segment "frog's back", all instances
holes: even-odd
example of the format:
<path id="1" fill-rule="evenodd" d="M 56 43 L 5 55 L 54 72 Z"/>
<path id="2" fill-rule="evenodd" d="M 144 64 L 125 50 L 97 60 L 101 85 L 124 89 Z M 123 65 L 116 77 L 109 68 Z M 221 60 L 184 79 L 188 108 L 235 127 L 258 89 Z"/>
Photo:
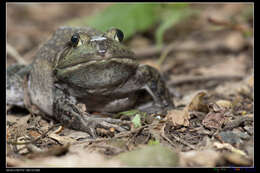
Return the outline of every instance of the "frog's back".
<path id="1" fill-rule="evenodd" d="M 54 96 L 53 89 L 54 82 L 53 77 L 53 68 L 55 60 L 56 55 L 61 51 L 62 51 L 65 45 L 70 39 L 74 32 L 86 32 L 90 35 L 102 34 L 100 32 L 93 29 L 89 27 L 65 27 L 67 26 L 58 28 L 49 40 L 41 46 L 36 55 L 33 62 L 29 80 L 29 91 L 31 100 L 33 104 L 38 106 L 41 110 L 50 115 L 52 115 L 53 100 Z"/>

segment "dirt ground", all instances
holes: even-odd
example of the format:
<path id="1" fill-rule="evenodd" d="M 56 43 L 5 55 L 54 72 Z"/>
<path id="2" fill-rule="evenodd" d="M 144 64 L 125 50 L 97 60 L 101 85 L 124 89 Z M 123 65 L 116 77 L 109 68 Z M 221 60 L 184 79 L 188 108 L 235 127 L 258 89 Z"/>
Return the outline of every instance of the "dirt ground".
<path id="1" fill-rule="evenodd" d="M 56 127 L 53 123 L 45 120 L 38 116 L 32 115 L 24 110 L 7 106 L 7 147 L 6 158 L 8 167 L 132 167 L 226 167 L 235 166 L 252 167 L 254 163 L 254 114 L 253 109 L 254 103 L 253 46 L 253 16 L 247 15 L 253 12 L 252 4 L 194 4 L 190 7 L 200 10 L 200 14 L 179 23 L 165 33 L 164 38 L 166 46 L 161 48 L 154 47 L 154 38 L 149 37 L 149 34 L 137 34 L 125 42 L 135 52 L 140 63 L 151 65 L 159 70 L 165 78 L 171 92 L 174 96 L 175 109 L 168 112 L 164 118 L 156 115 L 150 115 L 154 120 L 143 120 L 141 126 L 130 131 L 114 134 L 110 137 L 110 131 L 99 130 L 104 136 L 97 139 L 90 139 L 88 134 L 68 129 L 61 126 Z M 95 14 L 111 4 L 106 3 L 76 4 L 18 4 L 8 3 L 7 8 L 7 62 L 6 67 L 14 63 L 31 63 L 34 55 L 39 47 L 57 27 L 62 26 L 67 21 L 72 19 Z"/>

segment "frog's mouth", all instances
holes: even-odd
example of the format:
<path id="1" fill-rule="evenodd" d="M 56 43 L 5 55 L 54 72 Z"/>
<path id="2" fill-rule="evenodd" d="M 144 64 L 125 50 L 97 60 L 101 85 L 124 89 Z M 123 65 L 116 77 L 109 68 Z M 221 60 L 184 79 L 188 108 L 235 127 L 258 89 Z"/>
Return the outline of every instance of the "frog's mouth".
<path id="1" fill-rule="evenodd" d="M 58 64 L 54 67 L 57 68 L 62 69 L 76 67 L 85 66 L 89 64 L 102 63 L 109 63 L 111 61 L 117 61 L 119 62 L 123 60 L 134 60 L 133 56 L 119 56 L 107 57 L 89 58 L 89 55 L 87 56 L 77 58 L 77 61 L 75 58 L 73 64 L 71 61 L 67 61 L 63 60 L 58 62 Z"/>
<path id="2" fill-rule="evenodd" d="M 77 78 L 87 76 L 97 76 L 93 78 L 97 80 L 101 77 L 106 74 L 112 75 L 111 74 L 115 75 L 122 72 L 124 75 L 128 75 L 130 70 L 133 73 L 138 66 L 138 64 L 135 60 L 125 58 L 121 59 L 117 58 L 112 58 L 108 60 L 93 60 L 71 66 L 67 66 L 66 68 L 56 68 L 54 71 L 55 75 L 59 78 L 68 80 L 68 78 L 75 79 L 75 77 L 70 77 L 73 76 L 77 76 Z"/>

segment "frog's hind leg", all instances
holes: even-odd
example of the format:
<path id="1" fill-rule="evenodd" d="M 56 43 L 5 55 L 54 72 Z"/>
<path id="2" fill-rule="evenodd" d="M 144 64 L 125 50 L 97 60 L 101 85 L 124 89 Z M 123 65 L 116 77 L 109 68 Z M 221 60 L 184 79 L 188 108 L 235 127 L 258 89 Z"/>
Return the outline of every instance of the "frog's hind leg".
<path id="1" fill-rule="evenodd" d="M 6 83 L 6 103 L 9 105 L 13 105 L 25 108 L 24 99 L 24 91 L 23 87 L 24 81 L 24 77 L 29 74 L 30 70 L 30 66 L 28 66 L 17 64 L 13 64 L 15 65 L 12 65 L 7 68 Z"/>
<path id="2" fill-rule="evenodd" d="M 166 109 L 170 109 L 174 107 L 174 104 L 172 98 L 164 80 L 162 78 L 158 71 L 152 67 L 147 65 L 140 65 L 138 69 L 137 70 L 135 78 L 138 82 L 138 85 L 140 85 L 140 88 L 146 90 L 153 99 L 154 103 L 154 106 L 157 106 L 163 109 L 166 108 Z"/>

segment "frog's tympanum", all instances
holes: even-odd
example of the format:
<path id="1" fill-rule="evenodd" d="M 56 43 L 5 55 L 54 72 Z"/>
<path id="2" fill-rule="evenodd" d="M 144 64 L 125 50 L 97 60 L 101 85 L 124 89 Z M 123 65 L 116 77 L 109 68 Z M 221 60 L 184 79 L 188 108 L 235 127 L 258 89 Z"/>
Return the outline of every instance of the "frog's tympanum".
<path id="1" fill-rule="evenodd" d="M 24 98 L 29 98 L 31 105 L 35 105 L 45 116 L 60 122 L 70 128 L 87 132 L 93 137 L 97 137 L 96 128 L 99 127 L 106 128 L 113 127 L 119 131 L 123 131 L 122 120 L 109 117 L 99 117 L 91 115 L 91 112 L 112 113 L 129 110 L 135 108 L 145 111 L 150 110 L 158 111 L 173 108 L 173 102 L 168 90 L 158 71 L 147 65 L 139 65 L 135 59 L 134 53 L 121 44 L 123 37 L 123 33 L 118 29 L 113 28 L 104 33 L 100 32 L 88 27 L 81 28 L 77 27 L 60 27 L 46 43 L 42 45 L 38 51 L 32 64 L 28 66 L 18 65 L 12 65 L 7 70 L 7 104 L 9 104 L 25 107 Z M 85 104 L 86 110 L 85 112 L 78 107 L 78 103 Z M 147 105 L 149 106 L 153 109 L 148 109 Z M 153 104 L 149 105 L 148 100 Z M 145 102 L 144 98 L 149 98 Z"/>

